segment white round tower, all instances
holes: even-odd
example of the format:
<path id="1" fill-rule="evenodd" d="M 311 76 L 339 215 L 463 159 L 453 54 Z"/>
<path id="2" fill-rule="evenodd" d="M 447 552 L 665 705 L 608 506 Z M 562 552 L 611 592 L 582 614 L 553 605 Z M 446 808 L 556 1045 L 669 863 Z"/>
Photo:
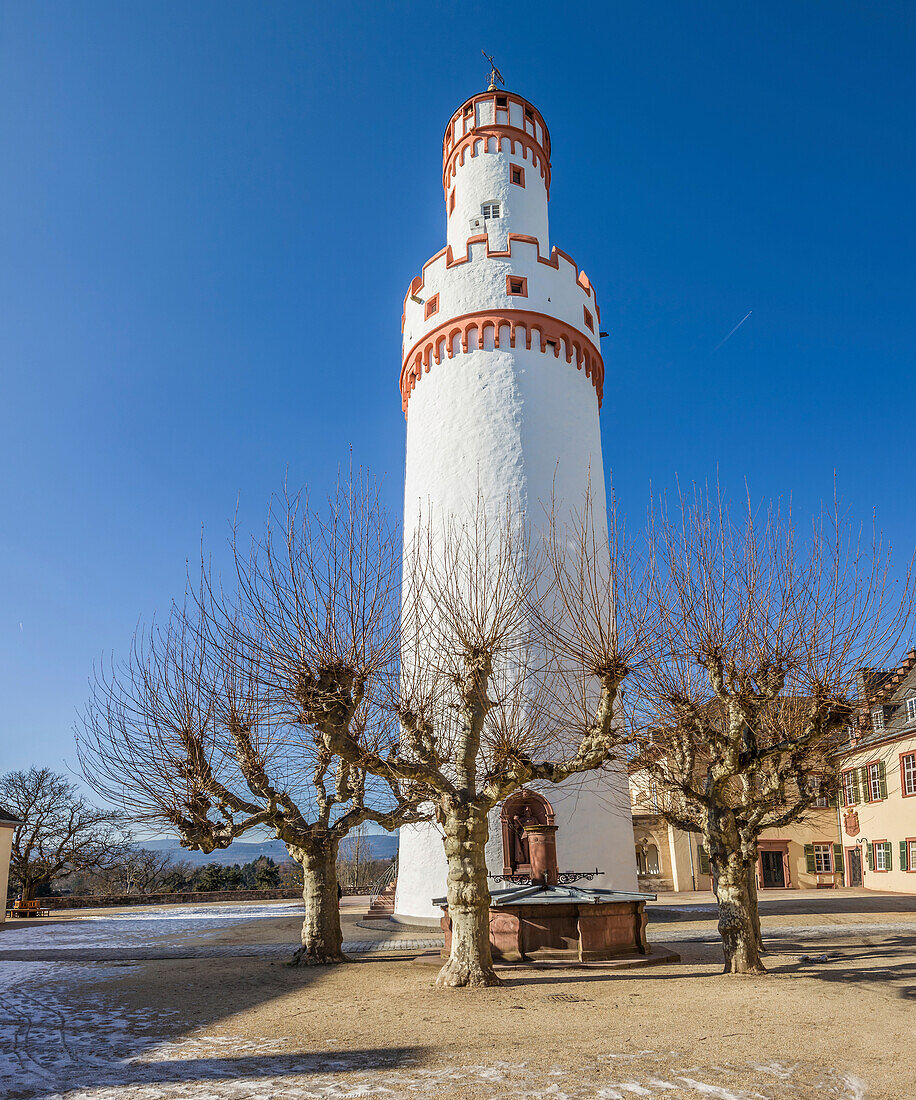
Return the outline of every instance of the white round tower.
<path id="1" fill-rule="evenodd" d="M 470 516 L 480 497 L 497 512 L 510 506 L 533 523 L 553 501 L 559 515 L 581 507 L 590 484 L 596 523 L 607 524 L 599 420 L 604 374 L 598 330 L 600 316 L 594 288 L 570 256 L 549 245 L 550 137 L 540 112 L 517 94 L 493 89 L 468 99 L 450 118 L 443 141 L 443 184 L 447 215 L 447 246 L 427 261 L 407 292 L 402 320 L 403 354 L 400 388 L 407 425 L 405 496 L 405 546 L 413 539 L 421 512 L 453 517 Z M 489 873 L 500 876 L 518 868 L 516 809 L 558 825 L 556 839 L 560 871 L 602 870 L 596 887 L 631 891 L 637 888 L 630 803 L 624 767 L 616 765 L 588 779 L 515 796 L 492 813 L 487 854 Z M 430 902 L 446 893 L 446 862 L 439 828 L 427 824 L 401 828 L 394 919 L 416 923 L 435 923 L 441 914 Z"/>

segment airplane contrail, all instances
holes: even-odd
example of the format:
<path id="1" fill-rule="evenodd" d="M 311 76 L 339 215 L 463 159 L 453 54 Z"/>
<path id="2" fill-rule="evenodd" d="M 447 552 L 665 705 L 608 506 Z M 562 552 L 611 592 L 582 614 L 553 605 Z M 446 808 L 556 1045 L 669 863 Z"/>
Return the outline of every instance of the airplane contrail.
<path id="1" fill-rule="evenodd" d="M 751 314 L 753 310 L 749 310 L 748 312 L 734 327 L 713 350 L 711 354 L 718 350 L 743 324 Z"/>

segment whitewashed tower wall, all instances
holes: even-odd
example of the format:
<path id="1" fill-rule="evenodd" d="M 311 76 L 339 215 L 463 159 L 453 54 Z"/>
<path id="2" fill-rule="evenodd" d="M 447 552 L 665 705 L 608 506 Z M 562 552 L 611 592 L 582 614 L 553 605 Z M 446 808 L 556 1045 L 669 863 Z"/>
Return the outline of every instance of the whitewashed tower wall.
<path id="1" fill-rule="evenodd" d="M 606 524 L 605 493 L 598 414 L 603 394 L 604 367 L 598 344 L 599 311 L 593 286 L 568 255 L 549 245 L 550 137 L 539 111 L 513 92 L 489 91 L 467 101 L 451 117 L 443 143 L 443 186 L 447 217 L 447 246 L 426 263 L 407 291 L 402 321 L 403 357 L 400 386 L 407 427 L 405 495 L 405 546 L 411 542 L 421 513 L 462 518 L 475 508 L 479 492 L 494 515 L 505 510 L 507 499 L 520 516 L 536 524 L 555 498 L 561 520 L 584 501 L 590 479 L 596 522 Z M 627 783 L 623 768 L 611 768 L 599 777 L 542 790 L 554 809 L 560 870 L 604 870 L 599 887 L 634 891 L 636 874 Z M 429 921 L 439 916 L 430 899 L 446 893 L 446 864 L 440 832 L 433 824 L 401 829 L 395 919 Z M 491 817 L 487 861 L 492 874 L 504 871 L 499 809 Z"/>

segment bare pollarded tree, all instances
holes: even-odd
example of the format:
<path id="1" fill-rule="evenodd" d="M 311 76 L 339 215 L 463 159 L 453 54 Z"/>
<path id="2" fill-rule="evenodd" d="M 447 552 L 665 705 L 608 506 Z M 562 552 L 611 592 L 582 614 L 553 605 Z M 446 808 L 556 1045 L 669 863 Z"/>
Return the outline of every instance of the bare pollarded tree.
<path id="1" fill-rule="evenodd" d="M 633 680 L 631 721 L 636 750 L 635 763 L 656 786 L 659 813 L 673 825 L 702 834 L 709 856 L 718 904 L 726 973 L 763 973 L 754 873 L 761 832 L 802 820 L 836 785 L 834 755 L 850 722 L 858 668 L 883 662 L 895 648 L 913 605 L 909 573 L 895 585 L 890 576 L 888 555 L 877 539 L 869 548 L 852 543 L 835 510 L 816 519 L 806 539 L 772 506 L 757 517 L 749 505 L 741 520 L 735 523 L 722 499 L 696 494 L 692 502 L 682 498 L 673 518 L 662 512 L 651 532 L 657 564 L 654 624 L 646 660 Z"/>
<path id="2" fill-rule="evenodd" d="M 390 707 L 382 703 L 397 645 L 397 586 L 396 535 L 384 519 L 374 487 L 366 480 L 341 488 L 320 512 L 298 498 L 285 497 L 273 506 L 265 534 L 247 547 L 235 544 L 237 587 L 230 595 L 205 581 L 200 594 L 172 613 L 166 625 L 137 637 L 128 660 L 98 678 L 77 738 L 84 773 L 95 789 L 122 806 L 132 819 L 177 830 L 184 846 L 211 853 L 253 829 L 273 831 L 303 870 L 304 919 L 301 946 L 293 961 L 307 966 L 343 960 L 337 894 L 336 860 L 340 841 L 353 828 L 370 820 L 387 829 L 421 818 L 416 807 L 426 790 L 392 776 L 378 778 L 350 759 L 334 754 L 315 717 L 326 708 L 367 753 L 382 753 L 397 737 Z"/>
<path id="3" fill-rule="evenodd" d="M 436 980 L 440 986 L 497 986 L 489 942 L 489 894 L 485 856 L 489 811 L 515 791 L 533 782 L 555 784 L 602 767 L 615 755 L 622 736 L 614 711 L 619 689 L 641 645 L 641 621 L 634 612 L 628 558 L 597 524 L 589 501 L 569 528 L 553 523 L 547 545 L 535 545 L 511 513 L 493 518 L 480 501 L 466 525 L 451 521 L 421 525 L 422 536 L 407 550 L 402 604 L 401 673 L 393 703 L 403 730 L 398 750 L 387 755 L 367 752 L 345 723 L 315 708 L 310 717 L 335 753 L 389 781 L 421 784 L 430 791 L 435 817 L 442 829 L 448 866 L 447 895 L 452 928 L 451 954 Z"/>

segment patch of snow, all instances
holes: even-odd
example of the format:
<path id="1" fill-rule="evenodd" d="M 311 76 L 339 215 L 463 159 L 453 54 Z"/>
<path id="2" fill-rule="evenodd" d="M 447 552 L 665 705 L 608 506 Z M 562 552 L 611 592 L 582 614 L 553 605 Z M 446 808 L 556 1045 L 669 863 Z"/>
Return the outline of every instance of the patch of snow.
<path id="1" fill-rule="evenodd" d="M 739 1094 L 727 1089 L 685 1077 L 677 1077 L 677 1080 L 683 1083 L 689 1088 L 703 1095 L 713 1097 L 717 1100 L 748 1100 L 748 1094 L 744 1093 Z"/>
<path id="2" fill-rule="evenodd" d="M 0 950 L 99 948 L 114 948 L 161 945 L 163 937 L 191 936 L 219 929 L 228 923 L 294 917 L 305 914 L 302 902 L 289 902 L 275 905 L 215 905 L 162 907 L 146 911 L 78 917 L 52 924 L 29 924 L 4 930 L 0 946 Z"/>
<path id="3" fill-rule="evenodd" d="M 845 1074 L 843 1082 L 846 1089 L 843 1100 L 865 1100 L 867 1094 L 866 1091 L 867 1086 L 862 1080 L 850 1074 Z"/>

